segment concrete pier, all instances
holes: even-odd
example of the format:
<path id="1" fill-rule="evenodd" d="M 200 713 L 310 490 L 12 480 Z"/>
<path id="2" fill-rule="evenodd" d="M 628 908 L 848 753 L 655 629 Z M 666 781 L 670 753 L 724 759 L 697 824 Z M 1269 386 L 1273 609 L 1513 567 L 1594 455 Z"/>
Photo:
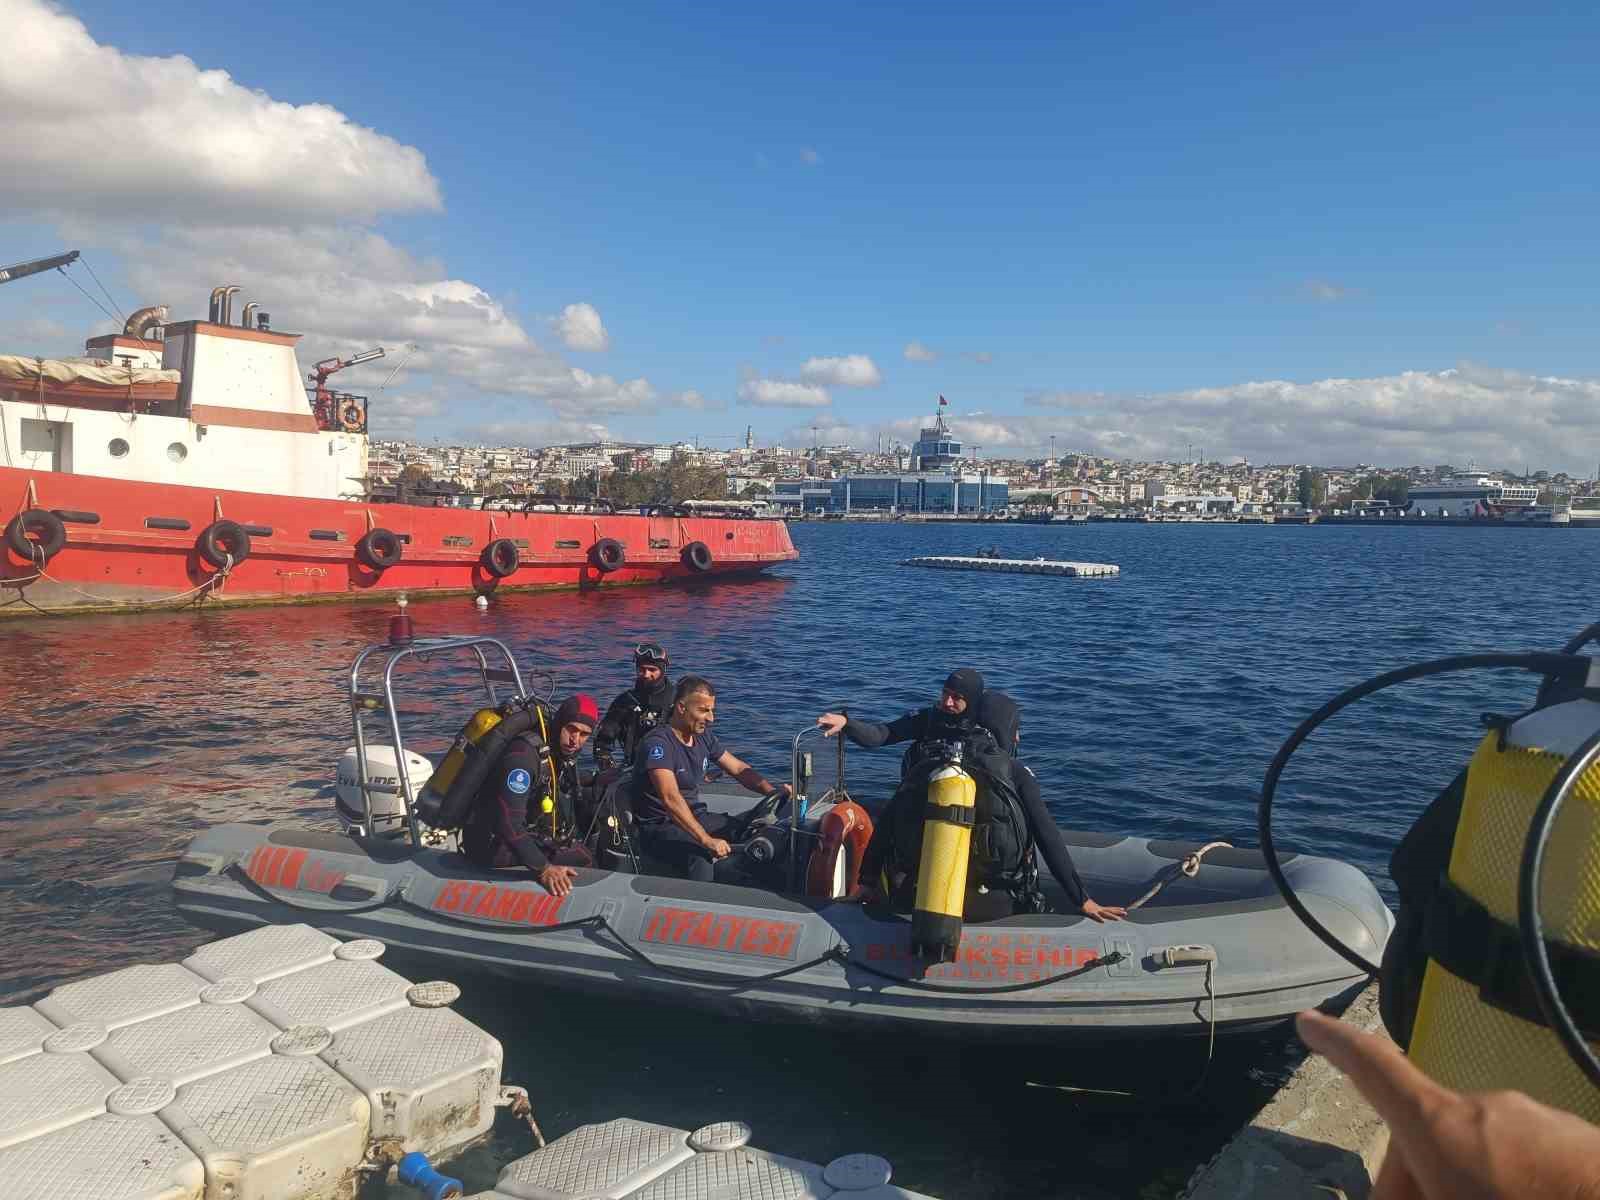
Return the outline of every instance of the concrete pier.
<path id="1" fill-rule="evenodd" d="M 1389 1142 L 1388 1129 L 1345 1076 L 1319 1056 L 1310 1056 L 1264 1108 L 1216 1156 L 1193 1175 L 1179 1200 L 1327 1200 L 1341 1196 L 1351 1200 L 1367 1198 Z M 1378 990 L 1375 982 L 1367 986 L 1343 1014 L 1343 1019 L 1366 1031 L 1384 1033 L 1377 1005 Z"/>

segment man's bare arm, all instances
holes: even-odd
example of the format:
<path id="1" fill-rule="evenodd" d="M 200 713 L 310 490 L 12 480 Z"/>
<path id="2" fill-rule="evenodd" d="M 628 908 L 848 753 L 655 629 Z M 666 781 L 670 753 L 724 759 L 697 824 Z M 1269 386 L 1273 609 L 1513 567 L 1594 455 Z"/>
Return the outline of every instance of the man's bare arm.
<path id="1" fill-rule="evenodd" d="M 668 769 L 650 769 L 650 776 L 660 797 L 672 820 L 702 845 L 708 845 L 712 840 L 698 821 L 677 786 L 674 773 Z"/>

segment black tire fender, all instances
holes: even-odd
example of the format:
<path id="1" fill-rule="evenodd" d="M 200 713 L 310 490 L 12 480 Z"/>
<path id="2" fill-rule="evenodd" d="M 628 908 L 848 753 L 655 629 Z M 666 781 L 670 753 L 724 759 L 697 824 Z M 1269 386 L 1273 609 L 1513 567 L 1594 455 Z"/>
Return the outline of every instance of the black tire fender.
<path id="1" fill-rule="evenodd" d="M 6 544 L 18 556 L 30 562 L 38 561 L 37 555 L 47 562 L 62 549 L 66 541 L 66 529 L 61 519 L 48 510 L 30 509 L 20 513 L 9 522 L 5 531 Z"/>
<path id="2" fill-rule="evenodd" d="M 689 543 L 683 547 L 681 554 L 682 561 L 691 571 L 702 573 L 710 570 L 714 562 L 713 556 L 708 546 L 702 541 L 697 540 Z"/>
<path id="3" fill-rule="evenodd" d="M 403 544 L 397 533 L 378 526 L 370 530 L 359 539 L 354 549 L 357 560 L 372 570 L 381 571 L 399 562 L 403 556 Z"/>
<path id="4" fill-rule="evenodd" d="M 251 550 L 250 534 L 238 523 L 228 520 L 218 520 L 205 527 L 197 537 L 196 547 L 200 557 L 212 567 L 220 570 L 230 565 L 236 565 L 249 557 Z"/>
<path id="5" fill-rule="evenodd" d="M 515 542 L 508 538 L 499 538 L 492 541 L 485 547 L 481 557 L 481 562 L 485 570 L 492 576 L 502 579 L 514 574 L 520 564 L 520 551 Z"/>
<path id="6" fill-rule="evenodd" d="M 602 573 L 609 573 L 622 567 L 626 561 L 626 552 L 622 543 L 613 538 L 605 537 L 598 540 L 591 549 L 590 556 L 593 563 Z"/>

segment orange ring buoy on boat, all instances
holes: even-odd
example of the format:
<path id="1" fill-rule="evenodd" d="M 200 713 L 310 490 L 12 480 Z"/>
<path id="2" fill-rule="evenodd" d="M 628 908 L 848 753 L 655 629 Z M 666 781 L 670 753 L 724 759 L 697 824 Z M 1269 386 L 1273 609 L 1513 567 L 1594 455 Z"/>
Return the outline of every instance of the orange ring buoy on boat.
<path id="1" fill-rule="evenodd" d="M 818 842 L 809 859 L 806 872 L 805 895 L 818 898 L 844 898 L 857 890 L 863 857 L 873 832 L 873 822 L 866 810 L 852 801 L 847 800 L 833 806 L 819 821 Z M 838 857 L 844 854 L 844 875 L 842 896 L 835 894 L 835 883 L 838 872 Z"/>

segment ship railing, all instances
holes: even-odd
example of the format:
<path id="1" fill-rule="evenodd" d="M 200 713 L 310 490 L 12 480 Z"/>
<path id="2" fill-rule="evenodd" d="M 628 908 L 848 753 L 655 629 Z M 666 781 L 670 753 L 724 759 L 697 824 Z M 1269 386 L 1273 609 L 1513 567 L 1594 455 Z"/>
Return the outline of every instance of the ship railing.
<path id="1" fill-rule="evenodd" d="M 395 755 L 397 779 L 407 834 L 418 849 L 424 845 L 414 807 L 415 793 L 410 778 L 395 691 L 397 671 L 406 662 L 428 663 L 441 656 L 466 652 L 476 667 L 489 708 L 502 705 L 501 688 L 511 689 L 506 701 L 532 701 L 510 648 L 497 638 L 479 636 L 427 638 L 375 644 L 362 649 L 352 664 L 348 679 L 348 692 L 355 738 L 357 773 L 362 815 L 359 831 L 364 836 L 376 836 L 371 797 L 375 789 L 368 776 L 366 718 L 385 716 Z"/>

